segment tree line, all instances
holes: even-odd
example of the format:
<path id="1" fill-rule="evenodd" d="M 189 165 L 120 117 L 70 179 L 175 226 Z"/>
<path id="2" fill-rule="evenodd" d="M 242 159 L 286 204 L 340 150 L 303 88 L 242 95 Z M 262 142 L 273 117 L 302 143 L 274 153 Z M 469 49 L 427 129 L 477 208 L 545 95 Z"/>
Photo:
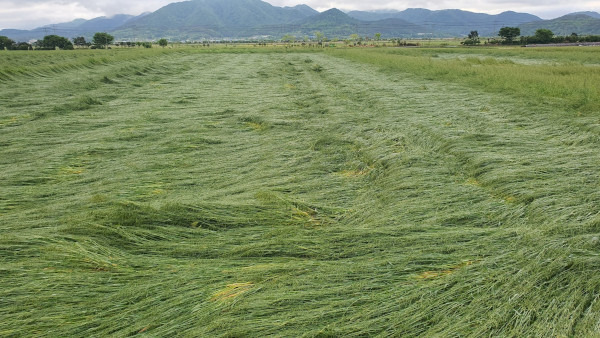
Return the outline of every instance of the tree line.
<path id="1" fill-rule="evenodd" d="M 520 28 L 516 27 L 502 27 L 498 33 L 499 39 L 489 39 L 484 43 L 489 44 L 516 45 L 539 44 L 579 43 L 590 42 L 600 42 L 600 36 L 596 35 L 578 35 L 576 32 L 566 36 L 561 36 L 555 35 L 550 29 L 537 29 L 533 36 L 521 36 Z M 467 37 L 462 43 L 465 45 L 479 45 L 481 42 L 478 32 L 475 30 L 470 32 Z"/>
<path id="2" fill-rule="evenodd" d="M 111 48 L 109 46 L 114 44 L 115 37 L 107 33 L 100 33 L 95 33 L 91 41 L 86 41 L 85 37 L 77 37 L 72 39 L 72 41 L 67 38 L 56 35 L 47 35 L 42 40 L 38 40 L 32 44 L 25 42 L 16 42 L 5 36 L 0 36 L 0 50 L 53 50 L 57 49 L 66 50 L 72 50 L 76 47 L 80 48 L 101 49 Z M 139 47 L 152 48 L 152 42 L 120 42 L 115 45 L 126 47 Z M 157 43 L 162 47 L 166 47 L 168 44 L 168 40 L 164 39 L 160 39 Z"/>

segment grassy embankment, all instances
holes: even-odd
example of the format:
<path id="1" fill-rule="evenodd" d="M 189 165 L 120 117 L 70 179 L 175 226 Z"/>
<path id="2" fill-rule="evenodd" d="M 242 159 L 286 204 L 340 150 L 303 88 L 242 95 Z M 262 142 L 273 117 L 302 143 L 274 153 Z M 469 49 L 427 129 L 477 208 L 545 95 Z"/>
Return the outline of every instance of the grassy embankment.
<path id="1" fill-rule="evenodd" d="M 582 50 L 531 51 L 482 49 L 432 50 L 336 50 L 325 53 L 207 53 L 185 50 L 91 51 L 3 54 L 0 87 L 0 264 L 0 335 L 96 336 L 137 334 L 162 335 L 411 335 L 598 335 L 599 312 L 600 152 L 598 104 L 585 95 L 598 95 L 598 59 Z"/>

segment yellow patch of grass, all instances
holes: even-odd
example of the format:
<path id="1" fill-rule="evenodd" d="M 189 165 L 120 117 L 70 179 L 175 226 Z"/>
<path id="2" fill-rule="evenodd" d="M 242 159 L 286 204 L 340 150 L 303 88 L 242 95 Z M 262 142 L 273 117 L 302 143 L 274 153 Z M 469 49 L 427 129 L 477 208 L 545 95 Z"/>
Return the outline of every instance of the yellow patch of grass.
<path id="1" fill-rule="evenodd" d="M 106 196 L 98 194 L 96 194 L 90 198 L 90 202 L 95 203 L 103 203 L 107 201 L 108 199 Z"/>
<path id="2" fill-rule="evenodd" d="M 148 184 L 143 186 L 139 189 L 138 193 L 140 197 L 148 198 L 152 198 L 157 196 L 166 194 L 167 192 L 168 191 L 163 189 L 164 184 L 162 182 L 158 182 L 156 183 Z"/>
<path id="3" fill-rule="evenodd" d="M 469 178 L 465 183 L 467 185 L 480 187 L 483 185 L 477 179 L 473 178 Z"/>
<path id="4" fill-rule="evenodd" d="M 452 273 L 452 270 L 444 270 L 442 271 L 428 271 L 424 272 L 418 276 L 418 278 L 423 279 L 427 279 L 434 278 L 450 274 Z"/>
<path id="5" fill-rule="evenodd" d="M 296 86 L 292 84 L 285 84 L 284 86 L 285 88 L 290 90 L 295 89 L 296 89 Z"/>
<path id="6" fill-rule="evenodd" d="M 322 224 L 320 220 L 319 220 L 317 216 L 317 212 L 314 210 L 309 208 L 306 210 L 302 210 L 298 208 L 294 207 L 293 209 L 292 207 L 292 218 L 296 220 L 311 224 L 312 225 L 320 225 Z"/>
<path id="7" fill-rule="evenodd" d="M 340 172 L 336 173 L 340 176 L 348 178 L 355 178 L 365 176 L 374 168 L 369 167 L 368 168 L 360 170 L 344 170 Z"/>
<path id="8" fill-rule="evenodd" d="M 18 118 L 16 117 L 12 117 L 12 118 L 7 120 L 1 121 L 0 122 L 0 126 L 9 125 L 14 124 L 18 122 Z"/>
<path id="9" fill-rule="evenodd" d="M 503 199 L 507 202 L 505 203 L 511 203 L 511 204 L 516 202 L 516 197 L 512 196 L 508 196 Z"/>
<path id="10" fill-rule="evenodd" d="M 78 167 L 64 167 L 62 168 L 61 169 L 61 173 L 65 175 L 79 175 L 83 173 L 85 171 L 84 168 Z"/>
<path id="11" fill-rule="evenodd" d="M 469 266 L 477 262 L 478 261 L 473 261 L 469 260 L 469 261 L 462 262 L 459 264 L 452 266 L 449 268 L 444 270 L 432 271 L 426 271 L 422 273 L 417 276 L 418 279 L 429 279 L 441 277 L 449 275 L 460 269 L 464 267 Z"/>
<path id="12" fill-rule="evenodd" d="M 247 122 L 246 125 L 255 130 L 263 130 L 265 128 L 263 124 L 252 122 Z"/>
<path id="13" fill-rule="evenodd" d="M 222 290 L 216 293 L 211 297 L 211 301 L 215 302 L 218 301 L 223 301 L 235 298 L 251 290 L 256 284 L 249 282 L 245 283 L 237 283 L 229 284 Z"/>

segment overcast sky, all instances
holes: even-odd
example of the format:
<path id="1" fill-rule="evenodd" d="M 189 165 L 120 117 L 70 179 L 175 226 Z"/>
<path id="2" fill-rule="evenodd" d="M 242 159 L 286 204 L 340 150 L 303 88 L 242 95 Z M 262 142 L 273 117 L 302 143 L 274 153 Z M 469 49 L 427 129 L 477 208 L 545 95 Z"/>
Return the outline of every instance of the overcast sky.
<path id="1" fill-rule="evenodd" d="M 448 9 L 457 9 L 494 14 L 509 10 L 534 14 L 546 19 L 550 19 L 576 11 L 600 11 L 600 0 L 573 0 L 569 1 L 559 0 L 451 0 L 341 0 L 333 1 L 311 0 L 266 0 L 272 4 L 278 6 L 293 6 L 299 4 L 306 4 L 320 11 L 332 8 L 338 8 L 344 10 L 359 10 L 392 9 L 403 10 L 407 8 Z M 154 11 L 169 3 L 178 1 L 168 0 L 107 0 L 103 1 L 91 0 L 0 0 L 0 29 L 10 28 L 29 29 L 49 24 L 67 22 L 79 18 L 89 19 L 101 16 L 110 16 L 116 14 L 140 14 L 147 11 Z"/>

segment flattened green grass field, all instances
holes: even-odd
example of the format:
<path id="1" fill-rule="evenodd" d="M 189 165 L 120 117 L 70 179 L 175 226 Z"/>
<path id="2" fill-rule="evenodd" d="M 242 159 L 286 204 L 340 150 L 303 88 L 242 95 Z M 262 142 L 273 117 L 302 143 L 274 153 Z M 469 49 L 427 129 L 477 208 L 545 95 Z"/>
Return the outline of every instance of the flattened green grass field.
<path id="1" fill-rule="evenodd" d="M 600 336 L 600 53 L 598 49 L 338 49 L 284 53 L 268 49 L 190 49 L 24 52 L 0 52 L 0 336 L 309 336 Z"/>

